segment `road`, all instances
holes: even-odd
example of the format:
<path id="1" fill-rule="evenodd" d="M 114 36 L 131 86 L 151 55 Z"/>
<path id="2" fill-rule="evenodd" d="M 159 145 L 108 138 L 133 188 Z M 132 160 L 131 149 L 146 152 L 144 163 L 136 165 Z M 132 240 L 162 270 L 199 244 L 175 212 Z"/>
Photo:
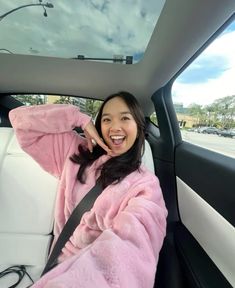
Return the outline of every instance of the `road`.
<path id="1" fill-rule="evenodd" d="M 221 137 L 217 135 L 209 134 L 205 134 L 194 132 L 190 132 L 183 130 L 181 132 L 183 140 L 202 147 L 206 148 L 233 158 L 235 158 L 235 139 L 223 137 Z"/>

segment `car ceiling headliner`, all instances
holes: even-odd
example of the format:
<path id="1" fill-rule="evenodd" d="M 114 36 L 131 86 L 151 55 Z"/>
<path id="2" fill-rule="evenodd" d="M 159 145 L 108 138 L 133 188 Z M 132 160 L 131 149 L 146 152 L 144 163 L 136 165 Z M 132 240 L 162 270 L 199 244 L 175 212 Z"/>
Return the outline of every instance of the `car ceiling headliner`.
<path id="1" fill-rule="evenodd" d="M 163 9 L 143 58 L 139 63 L 130 65 L 124 65 L 112 63 L 55 58 L 27 55 L 8 54 L 0 53 L 0 93 L 42 93 L 81 96 L 102 99 L 112 93 L 122 90 L 126 90 L 134 94 L 139 100 L 144 109 L 145 115 L 151 113 L 153 109 L 151 101 L 152 94 L 167 83 L 185 64 L 197 51 L 217 30 L 225 21 L 231 17 L 235 10 L 235 0 L 167 0 Z"/>

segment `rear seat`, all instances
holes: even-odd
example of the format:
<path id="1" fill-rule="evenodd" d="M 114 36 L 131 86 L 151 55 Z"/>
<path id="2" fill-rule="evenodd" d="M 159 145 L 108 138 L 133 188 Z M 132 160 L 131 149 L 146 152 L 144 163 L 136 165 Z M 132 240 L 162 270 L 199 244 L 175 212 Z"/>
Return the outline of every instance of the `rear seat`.
<path id="1" fill-rule="evenodd" d="M 38 164 L 20 148 L 12 128 L 0 127 L 0 224 L 0 271 L 12 265 L 27 265 L 27 270 L 34 280 L 38 279 L 46 262 L 52 236 L 51 235 L 53 225 L 54 205 L 58 180 L 42 170 Z M 146 140 L 145 151 L 143 158 L 143 162 L 150 170 L 154 172 L 154 166 L 152 157 L 151 148 Z M 14 274 L 0 279 L 0 288 L 8 287 L 18 280 Z M 25 287 L 31 283 L 29 279 L 25 276 L 22 282 L 17 287 L 21 288 Z"/>
<path id="2" fill-rule="evenodd" d="M 0 271 L 12 265 L 17 265 L 21 264 L 30 266 L 27 269 L 34 279 L 37 279 L 46 262 L 49 248 L 51 241 L 51 235 L 53 223 L 54 207 L 57 184 L 58 180 L 42 170 L 38 164 L 20 148 L 17 141 L 12 128 L 5 128 L 1 127 L 0 130 L 0 222 Z M 16 275 L 12 275 L 0 279 L 0 288 L 8 287 L 16 281 Z M 32 283 L 25 276 L 23 281 L 19 287 L 24 287 Z"/>

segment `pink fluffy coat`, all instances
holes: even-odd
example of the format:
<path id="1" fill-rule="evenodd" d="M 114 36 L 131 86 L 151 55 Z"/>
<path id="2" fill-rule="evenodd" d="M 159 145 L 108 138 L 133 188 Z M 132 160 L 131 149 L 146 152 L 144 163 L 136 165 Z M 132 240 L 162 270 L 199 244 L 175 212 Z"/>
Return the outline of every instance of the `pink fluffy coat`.
<path id="1" fill-rule="evenodd" d="M 36 288 L 92 288 L 96 287 L 109 288 L 129 287 L 134 288 L 149 288 L 153 287 L 159 252 L 162 246 L 166 230 L 166 219 L 167 213 L 160 186 L 157 177 L 141 164 L 141 169 L 130 174 L 118 184 L 108 186 L 97 199 L 92 209 L 83 215 L 81 222 L 67 243 L 60 257 L 60 264 L 45 275 L 31 287 Z M 77 149 L 79 144 L 86 145 L 86 140 L 72 130 L 76 127 L 84 128 L 90 120 L 88 116 L 80 112 L 77 107 L 70 105 L 57 105 L 53 104 L 18 108 L 10 111 L 10 119 L 22 149 L 32 156 L 41 166 L 45 170 L 59 179 L 59 186 L 56 200 L 54 233 L 56 240 L 64 225 L 73 210 L 79 202 L 94 185 L 97 177 L 96 171 L 110 156 L 104 155 L 95 161 L 86 171 L 86 184 L 82 184 L 75 179 L 79 166 L 71 162 L 69 158 Z"/>

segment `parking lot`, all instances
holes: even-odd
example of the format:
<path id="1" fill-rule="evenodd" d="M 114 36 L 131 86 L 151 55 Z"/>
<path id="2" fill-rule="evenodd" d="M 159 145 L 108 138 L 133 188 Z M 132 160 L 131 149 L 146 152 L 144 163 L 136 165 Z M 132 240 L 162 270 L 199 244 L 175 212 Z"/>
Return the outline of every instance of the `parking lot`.
<path id="1" fill-rule="evenodd" d="M 195 132 L 191 132 L 183 130 L 181 132 L 183 140 L 184 140 L 191 143 L 214 151 L 225 155 L 228 156 L 235 158 L 235 139 L 223 137 L 221 137 L 217 135 L 211 134 L 204 134 Z"/>

